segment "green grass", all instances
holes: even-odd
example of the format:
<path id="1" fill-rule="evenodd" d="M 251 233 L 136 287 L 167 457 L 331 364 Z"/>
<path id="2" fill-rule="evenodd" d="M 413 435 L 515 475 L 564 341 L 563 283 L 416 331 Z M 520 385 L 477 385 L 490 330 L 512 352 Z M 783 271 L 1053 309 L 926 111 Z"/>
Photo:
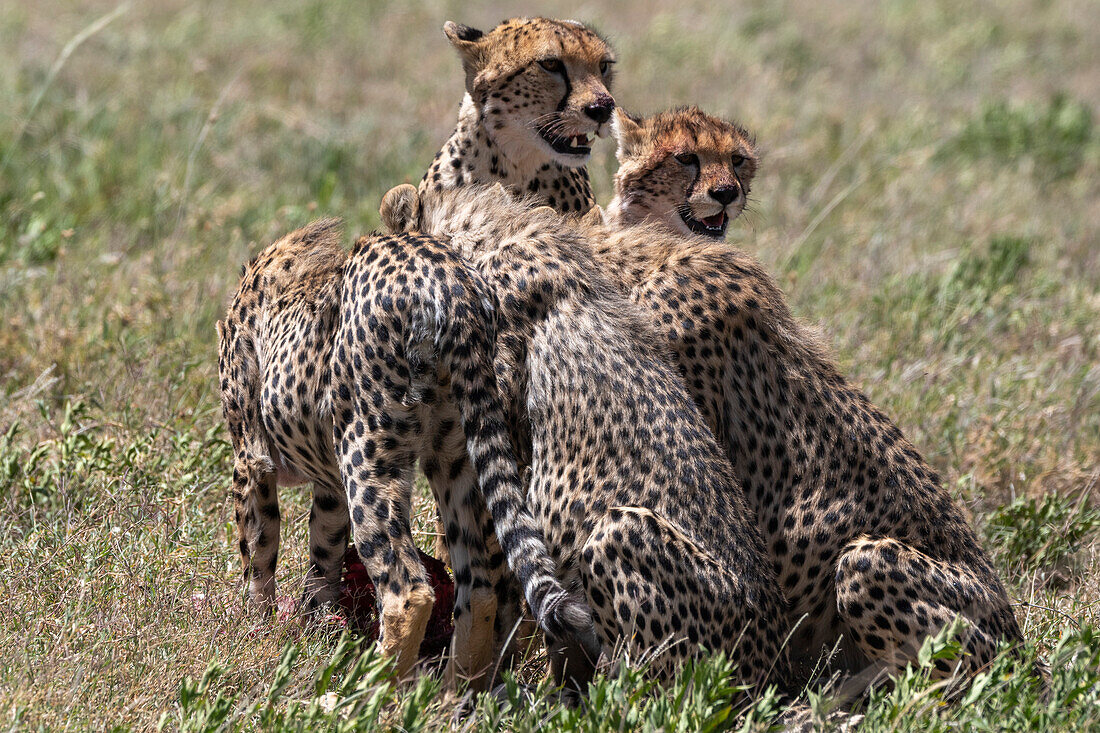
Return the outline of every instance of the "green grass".
<path id="1" fill-rule="evenodd" d="M 261 629 L 242 611 L 228 494 L 229 454 L 217 400 L 214 324 L 227 304 L 241 262 L 284 231 L 325 214 L 346 218 L 349 238 L 376 225 L 379 197 L 396 183 L 417 180 L 450 130 L 460 97 L 461 71 L 439 28 L 448 18 L 485 27 L 528 6 L 278 0 L 266 3 L 137 0 L 130 3 L 0 3 L 0 310 L 0 662 L 0 713 L 15 729 L 446 728 L 455 709 L 431 677 L 400 689 L 375 654 L 329 635 L 278 624 Z M 1029 683 L 1028 662 L 1002 658 L 955 705 L 917 669 L 864 705 L 866 729 L 1085 729 L 1098 724 L 1100 596 L 1100 146 L 1095 89 L 1100 87 L 1100 25 L 1089 2 L 921 3 L 769 2 L 652 4 L 613 0 L 580 8 L 550 3 L 540 11 L 595 22 L 619 49 L 617 100 L 639 113 L 690 101 L 754 129 L 765 154 L 748 213 L 731 226 L 730 238 L 757 255 L 781 282 L 797 315 L 820 328 L 844 368 L 917 444 L 971 514 L 1008 586 L 1029 644 L 1025 657 L 1041 655 L 1052 665 L 1052 692 L 1045 699 Z M 781 713 L 774 698 L 759 699 L 748 713 L 731 705 L 731 664 L 718 657 L 686 669 L 675 684 L 655 686 L 634 669 L 597 683 L 587 708 L 568 710 L 543 686 L 531 700 L 518 685 L 473 703 L 470 729 L 763 729 Z M 286 491 L 279 581 L 284 594 L 298 594 L 305 563 L 306 491 Z M 605 140 L 590 165 L 597 194 L 606 203 L 616 162 Z M 832 706 L 826 690 L 801 701 L 821 717 Z M 432 544 L 424 505 L 416 537 Z M 527 682 L 539 678 L 534 658 L 519 673 Z M 951 641 L 941 638 L 927 654 L 951 654 Z"/>

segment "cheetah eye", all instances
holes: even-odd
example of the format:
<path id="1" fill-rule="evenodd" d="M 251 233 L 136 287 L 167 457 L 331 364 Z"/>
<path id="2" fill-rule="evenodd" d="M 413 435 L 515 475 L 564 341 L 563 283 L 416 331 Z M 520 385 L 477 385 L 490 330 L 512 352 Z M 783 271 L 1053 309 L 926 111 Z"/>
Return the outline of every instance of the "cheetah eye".
<path id="1" fill-rule="evenodd" d="M 558 58 L 550 58 L 541 60 L 538 62 L 541 67 L 547 71 L 554 74 L 564 74 L 565 70 L 563 62 Z"/>
<path id="2" fill-rule="evenodd" d="M 675 159 L 681 164 L 685 166 L 698 167 L 699 165 L 699 160 L 697 155 L 693 153 L 683 153 L 675 155 Z"/>
<path id="3" fill-rule="evenodd" d="M 736 168 L 741 166 L 745 161 L 745 157 L 741 155 L 736 154 L 732 156 L 732 165 Z"/>
<path id="4" fill-rule="evenodd" d="M 614 61 L 610 59 L 605 59 L 600 62 L 599 70 L 601 74 L 606 76 L 610 71 Z"/>

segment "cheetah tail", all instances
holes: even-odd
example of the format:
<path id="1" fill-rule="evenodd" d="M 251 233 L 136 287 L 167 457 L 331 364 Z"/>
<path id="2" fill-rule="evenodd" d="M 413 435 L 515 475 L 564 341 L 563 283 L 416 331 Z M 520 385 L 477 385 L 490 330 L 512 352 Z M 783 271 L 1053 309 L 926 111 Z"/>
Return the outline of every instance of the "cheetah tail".
<path id="1" fill-rule="evenodd" d="M 527 508 L 526 497 L 519 475 L 493 365 L 495 327 L 491 291 L 468 269 L 469 277 L 462 285 L 473 297 L 461 303 L 455 302 L 445 326 L 441 353 L 449 355 L 450 363 L 443 364 L 451 374 L 451 392 L 459 408 L 470 459 L 475 469 L 504 554 L 524 590 L 524 595 L 538 625 L 554 639 L 577 641 L 594 664 L 600 653 L 600 644 L 596 635 L 592 613 L 585 601 L 565 589 L 555 576 L 555 567 L 540 527 Z"/>

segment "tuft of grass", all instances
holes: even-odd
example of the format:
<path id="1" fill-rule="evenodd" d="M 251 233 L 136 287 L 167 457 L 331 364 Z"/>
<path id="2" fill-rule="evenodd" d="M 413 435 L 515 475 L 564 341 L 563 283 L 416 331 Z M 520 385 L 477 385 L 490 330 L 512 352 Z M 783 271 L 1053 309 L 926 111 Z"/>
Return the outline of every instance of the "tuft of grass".
<path id="1" fill-rule="evenodd" d="M 1038 103 L 1010 104 L 1003 100 L 986 103 L 978 116 L 968 122 L 958 135 L 944 144 L 940 151 L 941 156 L 960 155 L 974 159 L 988 157 L 1007 162 L 1018 162 L 1029 159 L 1035 162 L 1034 172 L 1039 179 L 1045 181 L 1059 180 L 1074 175 L 1082 166 L 1087 146 L 1093 138 L 1093 112 L 1089 106 L 1060 91 L 1045 104 Z"/>
<path id="2" fill-rule="evenodd" d="M 395 680 L 389 660 L 382 657 L 376 644 L 365 646 L 345 634 L 326 663 L 315 673 L 313 687 L 307 695 L 288 699 L 287 693 L 302 658 L 301 648 L 292 643 L 286 645 L 266 687 L 245 694 L 228 694 L 218 685 L 227 671 L 215 662 L 209 665 L 199 679 L 185 678 L 180 684 L 176 709 L 161 716 L 159 726 L 197 733 L 261 729 L 271 731 L 303 731 L 321 728 L 339 731 L 434 730 L 457 724 L 470 731 L 533 731 L 549 726 L 553 730 L 598 732 L 609 730 L 633 731 L 686 730 L 708 733 L 731 730 L 767 730 L 779 712 L 778 695 L 770 689 L 746 708 L 733 708 L 734 701 L 744 699 L 744 688 L 732 681 L 737 665 L 721 655 L 686 665 L 668 685 L 659 685 L 640 667 L 622 667 L 616 675 L 596 677 L 580 706 L 568 704 L 547 682 L 524 686 L 508 673 L 496 692 L 487 696 L 443 699 L 438 678 L 426 673 L 410 683 Z"/>
<path id="3" fill-rule="evenodd" d="M 1021 272 L 1029 264 L 1029 252 L 1034 243 L 1029 238 L 1007 235 L 997 235 L 991 239 L 987 252 L 967 252 L 935 288 L 931 294 L 937 303 L 949 307 L 964 307 L 973 310 L 986 304 L 996 294 L 1003 289 L 1016 285 Z"/>
<path id="4" fill-rule="evenodd" d="M 893 688 L 882 688 L 873 693 L 866 706 L 860 730 L 875 731 L 1026 730 L 1073 730 L 1088 729 L 1100 724 L 1100 645 L 1096 628 L 1088 627 L 1062 636 L 1050 652 L 1051 682 L 1046 691 L 1035 672 L 1037 650 L 1031 645 L 1014 652 L 1003 650 L 990 666 L 960 688 L 954 680 L 932 682 L 928 676 L 929 664 L 909 668 Z M 927 641 L 921 653 L 932 650 L 929 659 L 950 658 L 959 650 L 941 646 L 943 639 Z"/>
<path id="5" fill-rule="evenodd" d="M 170 727 L 187 733 L 209 733 L 260 729 L 267 731 L 310 731 L 322 728 L 333 731 L 420 730 L 430 717 L 440 717 L 440 679 L 424 674 L 412 685 L 401 686 L 394 676 L 390 660 L 382 656 L 376 644 L 365 646 L 345 635 L 339 641 L 328 662 L 317 674 L 312 693 L 303 698 L 286 698 L 294 676 L 294 668 L 303 650 L 292 642 L 286 645 L 264 691 L 254 696 L 228 694 L 219 687 L 227 671 L 216 662 L 209 665 L 199 679 L 185 678 L 180 684 L 175 715 L 164 712 L 158 722 L 158 731 Z"/>
<path id="6" fill-rule="evenodd" d="M 848 712 L 835 707 L 826 691 L 808 690 L 803 698 L 786 708 L 773 690 L 767 690 L 748 706 L 734 707 L 744 689 L 730 681 L 737 665 L 720 655 L 687 664 L 673 679 L 659 685 L 639 667 L 622 667 L 614 676 L 599 675 L 591 684 L 581 705 L 569 706 L 545 682 L 524 686 L 508 674 L 494 695 L 446 699 L 440 695 L 439 681 L 428 674 L 411 683 L 398 683 L 374 644 L 366 648 L 346 636 L 340 639 L 328 661 L 316 671 L 307 693 L 295 696 L 286 694 L 304 659 L 299 646 L 286 644 L 267 685 L 248 693 L 228 694 L 218 685 L 226 670 L 212 663 L 199 678 L 182 680 L 174 710 L 161 716 L 158 728 L 198 732 L 260 729 L 274 732 L 324 729 L 340 731 L 433 730 L 456 726 L 467 731 L 515 730 L 606 731 L 778 731 L 795 722 L 821 730 L 839 730 L 856 723 L 861 731 L 1038 730 L 1078 730 L 1100 725 L 1100 632 L 1090 626 L 1061 636 L 1049 652 L 1050 678 L 1047 688 L 1035 670 L 1039 656 L 1034 644 L 1013 650 L 1004 648 L 991 665 L 971 679 L 932 680 L 938 662 L 952 664 L 960 656 L 962 625 L 957 623 L 924 642 L 916 660 L 889 686 L 880 686 Z"/>
<path id="7" fill-rule="evenodd" d="M 987 247 L 966 247 L 948 270 L 942 274 L 920 273 L 904 276 L 890 276 L 880 292 L 874 296 L 869 318 L 892 323 L 895 330 L 880 357 L 885 364 L 894 361 L 899 353 L 933 344 L 943 347 L 971 341 L 975 332 L 987 337 L 1013 325 L 1002 318 L 1005 306 L 1027 288 L 1026 275 L 1034 243 L 1030 238 L 1002 234 L 992 237 Z"/>
<path id="8" fill-rule="evenodd" d="M 1100 528 L 1100 510 L 1093 506 L 1086 494 L 1075 496 L 1051 493 L 1038 498 L 1021 496 L 1011 503 L 995 510 L 986 521 L 985 533 L 995 556 L 1006 570 L 1030 572 L 1055 569 L 1070 559 Z"/>

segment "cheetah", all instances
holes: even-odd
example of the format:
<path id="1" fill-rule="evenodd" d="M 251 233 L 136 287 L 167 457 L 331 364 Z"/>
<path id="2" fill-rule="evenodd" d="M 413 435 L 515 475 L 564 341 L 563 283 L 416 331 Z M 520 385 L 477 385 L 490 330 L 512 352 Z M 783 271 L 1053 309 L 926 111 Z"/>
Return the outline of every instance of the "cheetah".
<path id="1" fill-rule="evenodd" d="M 730 221 L 742 213 L 759 163 L 754 137 L 740 125 L 708 115 L 695 106 L 684 106 L 644 118 L 633 118 L 620 108 L 614 112 L 613 130 L 617 143 L 618 170 L 615 179 L 615 195 L 606 212 L 607 223 L 617 227 L 647 221 L 658 221 L 683 234 L 701 234 L 718 239 L 724 238 Z"/>
<path id="2" fill-rule="evenodd" d="M 500 182 L 515 194 L 527 195 L 566 214 L 581 215 L 595 204 L 585 166 L 591 154 L 592 135 L 607 135 L 615 102 L 609 91 L 613 81 L 615 57 L 609 45 L 593 31 L 578 22 L 538 18 L 513 18 L 486 32 L 447 21 L 443 31 L 460 56 L 465 74 L 465 92 L 455 130 L 436 156 L 420 184 L 420 191 Z"/>
<path id="3" fill-rule="evenodd" d="M 451 246 L 485 277 L 501 303 L 496 371 L 519 461 L 531 471 L 527 501 L 540 526 L 565 588 L 582 590 L 593 611 L 605 652 L 622 643 L 632 658 L 651 655 L 652 670 L 661 675 L 702 648 L 728 651 L 739 661 L 742 678 L 750 685 L 786 675 L 782 646 L 786 625 L 785 607 L 761 539 L 730 466 L 666 353 L 654 346 L 656 335 L 598 268 L 587 239 L 558 212 L 514 199 L 503 187 L 418 191 L 407 184 L 386 193 L 383 221 L 393 231 L 418 231 L 450 237 Z M 590 660 L 549 639 L 552 672 L 558 682 L 582 683 L 592 675 Z"/>
<path id="4" fill-rule="evenodd" d="M 340 244 L 341 230 L 337 219 L 322 220 L 280 239 L 242 268 L 239 286 L 224 321 L 216 323 L 219 342 L 219 375 L 223 410 L 234 451 L 232 491 L 239 534 L 239 548 L 249 597 L 264 609 L 274 604 L 280 521 L 276 486 L 313 482 L 313 500 L 309 520 L 310 562 L 304 589 L 305 606 L 311 610 L 335 602 L 347 529 L 346 499 L 332 451 L 329 357 L 333 332 L 338 314 L 339 282 L 346 256 Z"/>
<path id="5" fill-rule="evenodd" d="M 476 275 L 459 266 L 424 283 L 411 269 L 449 260 L 438 253 L 442 245 L 422 238 L 362 238 L 351 260 L 341 246 L 339 222 L 325 219 L 282 238 L 243 268 L 240 285 L 224 321 L 218 323 L 220 388 L 234 451 L 233 495 L 243 569 L 252 600 L 269 609 L 274 599 L 280 520 L 276 486 L 313 482 L 313 504 L 309 518 L 310 558 L 302 608 L 312 612 L 335 601 L 350 526 L 358 552 L 378 590 L 383 651 L 396 657 L 397 672 L 404 675 L 416 659 L 434 597 L 410 534 L 411 463 L 421 459 L 449 528 L 463 528 L 449 533 L 456 588 L 454 645 L 447 678 L 460 674 L 477 681 L 490 664 L 495 604 L 492 549 L 485 539 L 486 510 L 492 515 L 509 562 L 527 592 L 526 599 L 543 630 L 571 640 L 594 656 L 599 653 L 588 606 L 568 595 L 551 575 L 552 562 L 524 503 L 492 371 L 495 320 L 490 297 Z M 357 338 L 354 356 L 340 339 L 368 328 L 391 337 L 370 345 Z M 345 291 L 357 295 L 363 308 L 354 320 L 340 320 Z M 405 266 L 388 265 L 390 256 Z"/>
<path id="6" fill-rule="evenodd" d="M 923 641 L 960 615 L 967 624 L 963 671 L 974 671 L 990 661 L 999 641 L 1021 642 L 1021 633 L 1003 585 L 964 514 L 939 477 L 890 419 L 846 380 L 815 336 L 792 317 L 781 289 L 754 258 L 713 238 L 621 225 L 593 237 L 601 269 L 614 275 L 631 300 L 645 310 L 671 351 L 693 397 L 732 463 L 761 530 L 773 569 L 792 608 L 792 620 L 803 619 L 791 642 L 794 662 L 807 669 L 824 649 L 839 644 L 838 668 L 865 674 L 896 671 L 914 658 Z M 616 179 L 616 199 L 644 211 L 651 193 L 643 177 L 624 170 Z M 644 150 L 661 144 L 638 139 L 639 134 L 660 134 L 660 125 L 620 126 L 629 146 Z M 690 200 L 690 176 L 682 175 L 672 200 Z M 946 659 L 937 661 L 938 675 L 952 672 Z"/>
<path id="7" fill-rule="evenodd" d="M 608 43 L 579 22 L 537 18 L 513 18 L 486 32 L 452 22 L 445 23 L 443 31 L 461 59 L 465 75 L 465 92 L 455 130 L 436 156 L 420 183 L 420 190 L 450 188 L 499 182 L 515 193 L 575 216 L 596 208 L 585 165 L 591 154 L 591 136 L 608 134 L 615 104 L 609 90 L 613 82 L 615 57 Z M 438 525 L 435 554 L 447 558 L 445 531 Z"/>

